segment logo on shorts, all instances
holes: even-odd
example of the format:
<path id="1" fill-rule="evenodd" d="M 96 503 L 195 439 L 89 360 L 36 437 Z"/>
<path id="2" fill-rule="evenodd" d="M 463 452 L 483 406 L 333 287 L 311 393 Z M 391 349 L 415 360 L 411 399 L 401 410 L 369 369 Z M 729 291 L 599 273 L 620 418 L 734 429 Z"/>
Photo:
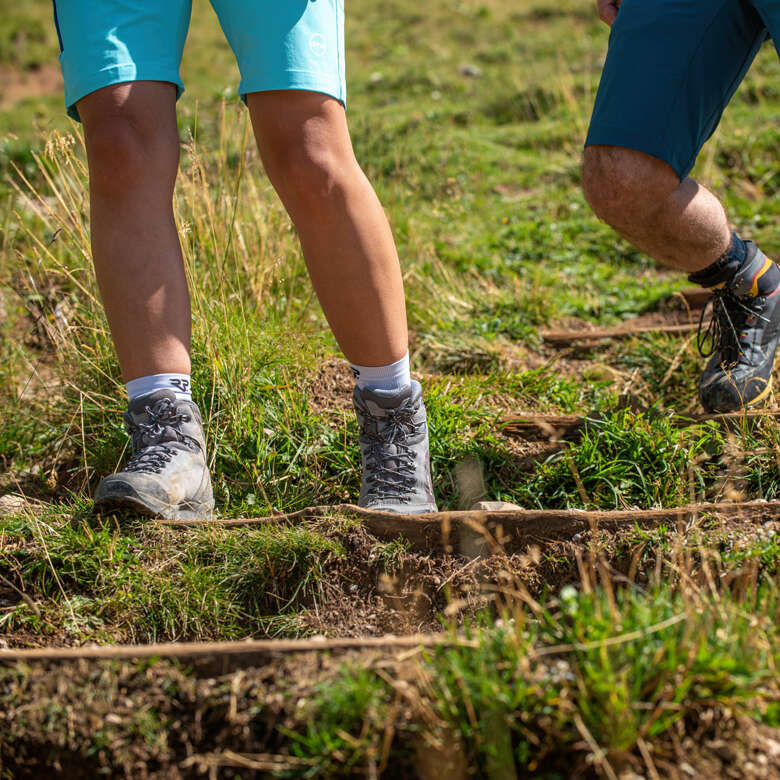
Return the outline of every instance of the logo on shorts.
<path id="1" fill-rule="evenodd" d="M 310 50 L 314 56 L 320 57 L 324 56 L 327 50 L 327 45 L 324 36 L 318 32 L 311 35 L 309 42 L 309 46 Z"/>

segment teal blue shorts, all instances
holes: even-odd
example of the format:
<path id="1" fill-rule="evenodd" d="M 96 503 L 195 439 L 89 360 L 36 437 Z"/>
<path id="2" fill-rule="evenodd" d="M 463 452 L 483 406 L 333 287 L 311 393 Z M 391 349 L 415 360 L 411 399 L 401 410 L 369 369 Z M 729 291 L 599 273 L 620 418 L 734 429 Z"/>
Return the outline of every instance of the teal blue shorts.
<path id="1" fill-rule="evenodd" d="M 768 37 L 780 42 L 780 1 L 770 0 L 623 0 L 611 32 L 608 53 L 597 96 L 586 145 L 606 145 L 624 147 L 640 151 L 667 162 L 682 180 L 689 173 L 701 148 L 717 127 L 723 111 L 746 73 L 761 46 Z"/>
<path id="2" fill-rule="evenodd" d="M 182 53 L 190 21 L 192 0 L 54 0 L 54 14 L 61 50 L 60 60 L 65 84 L 65 101 L 69 114 L 78 120 L 75 102 L 96 90 L 117 83 L 142 80 L 173 82 L 180 96 L 184 88 L 179 72 Z M 243 99 L 251 92 L 275 90 L 306 90 L 324 93 L 346 103 L 344 55 L 344 0 L 211 0 L 225 35 L 237 59 L 241 76 L 239 93 Z"/>

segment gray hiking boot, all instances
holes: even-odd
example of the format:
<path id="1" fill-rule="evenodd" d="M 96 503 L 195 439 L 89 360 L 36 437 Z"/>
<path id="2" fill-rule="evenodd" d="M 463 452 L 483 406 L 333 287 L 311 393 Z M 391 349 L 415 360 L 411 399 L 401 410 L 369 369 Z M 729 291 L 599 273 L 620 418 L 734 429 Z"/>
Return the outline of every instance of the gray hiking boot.
<path id="1" fill-rule="evenodd" d="M 125 414 L 125 424 L 132 441 L 133 456 L 123 470 L 103 479 L 97 489 L 94 500 L 95 510 L 101 514 L 116 511 L 159 516 L 169 520 L 203 519 L 213 512 L 214 504 L 210 478 L 206 464 L 204 434 L 199 409 L 194 403 L 177 399 L 173 391 L 161 390 L 143 395 L 132 402 Z"/>
<path id="2" fill-rule="evenodd" d="M 361 431 L 359 441 L 362 454 L 363 476 L 359 506 L 375 510 L 407 514 L 416 514 L 437 511 L 431 480 L 427 417 L 420 384 L 413 380 L 411 386 L 398 391 L 386 391 L 354 388 L 353 401 Z"/>
<path id="3" fill-rule="evenodd" d="M 767 262 L 767 257 L 749 240 L 747 244 L 751 258 L 727 287 L 712 291 L 712 318 L 706 332 L 703 326 L 704 311 L 699 326 L 698 345 L 700 353 L 709 359 L 701 378 L 699 395 L 703 408 L 709 413 L 726 413 L 760 405 L 770 394 L 776 353 L 780 339 L 780 289 L 766 296 L 756 295 L 753 286 L 756 277 Z"/>

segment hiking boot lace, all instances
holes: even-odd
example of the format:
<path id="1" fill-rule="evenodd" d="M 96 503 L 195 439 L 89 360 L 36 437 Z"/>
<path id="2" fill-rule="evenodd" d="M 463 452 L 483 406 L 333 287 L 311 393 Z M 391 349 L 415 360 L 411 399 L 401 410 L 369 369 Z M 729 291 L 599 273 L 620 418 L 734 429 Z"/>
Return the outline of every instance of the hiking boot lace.
<path id="1" fill-rule="evenodd" d="M 404 503 L 410 502 L 410 492 L 415 488 L 415 454 L 408 442 L 409 438 L 419 432 L 423 423 L 415 423 L 413 418 L 416 411 L 408 401 L 395 410 L 390 410 L 385 418 L 385 425 L 379 433 L 368 429 L 369 415 L 361 424 L 361 433 L 370 439 L 367 455 L 367 497 L 382 499 L 392 498 Z M 388 452 L 389 445 L 394 445 L 396 452 L 392 453 Z"/>
<path id="2" fill-rule="evenodd" d="M 699 322 L 697 336 L 697 347 L 700 354 L 706 358 L 716 353 L 721 354 L 721 365 L 725 368 L 734 368 L 745 354 L 744 346 L 749 336 L 745 328 L 752 327 L 757 319 L 769 322 L 768 317 L 762 316 L 763 302 L 760 298 L 741 299 L 726 288 L 714 290 L 711 299 L 712 316 L 705 329 L 704 319 L 709 306 L 702 310 Z"/>
<path id="3" fill-rule="evenodd" d="M 181 449 L 170 446 L 172 433 L 175 441 L 183 444 L 190 449 L 199 447 L 197 440 L 181 432 L 181 424 L 190 421 L 191 417 L 187 414 L 176 413 L 173 401 L 164 399 L 152 408 L 144 407 L 148 418 L 148 423 L 137 423 L 128 412 L 125 416 L 125 424 L 132 441 L 134 453 L 124 470 L 132 472 L 151 473 L 159 473 Z M 165 440 L 161 441 L 162 436 L 166 436 Z"/>

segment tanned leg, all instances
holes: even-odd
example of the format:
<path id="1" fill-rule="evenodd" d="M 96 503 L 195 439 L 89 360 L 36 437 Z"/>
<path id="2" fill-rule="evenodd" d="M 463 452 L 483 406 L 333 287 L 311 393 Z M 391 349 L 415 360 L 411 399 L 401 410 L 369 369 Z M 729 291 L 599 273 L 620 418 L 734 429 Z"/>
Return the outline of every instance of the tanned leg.
<path id="1" fill-rule="evenodd" d="M 666 265 L 689 273 L 703 269 L 717 260 L 729 247 L 731 233 L 725 212 L 719 200 L 709 191 L 691 178 L 681 180 L 667 163 L 640 152 L 620 147 L 590 146 L 585 149 L 583 176 L 583 189 L 587 199 L 596 214 L 639 249 Z"/>
<path id="2" fill-rule="evenodd" d="M 175 110 L 176 89 L 171 83 L 142 81 L 105 87 L 81 99 L 77 105 L 84 127 L 90 174 L 90 193 L 92 248 L 97 279 L 125 381 L 144 376 L 167 372 L 185 374 L 190 373 L 190 303 L 180 245 L 174 221 L 172 199 L 179 158 L 179 146 Z"/>
<path id="3" fill-rule="evenodd" d="M 291 90 L 253 93 L 247 96 L 255 135 L 265 168 L 297 229 L 312 282 L 329 323 L 344 354 L 351 362 L 366 366 L 383 366 L 401 359 L 409 349 L 402 276 L 389 224 L 377 197 L 354 156 L 343 106 L 338 101 L 319 93 Z"/>

